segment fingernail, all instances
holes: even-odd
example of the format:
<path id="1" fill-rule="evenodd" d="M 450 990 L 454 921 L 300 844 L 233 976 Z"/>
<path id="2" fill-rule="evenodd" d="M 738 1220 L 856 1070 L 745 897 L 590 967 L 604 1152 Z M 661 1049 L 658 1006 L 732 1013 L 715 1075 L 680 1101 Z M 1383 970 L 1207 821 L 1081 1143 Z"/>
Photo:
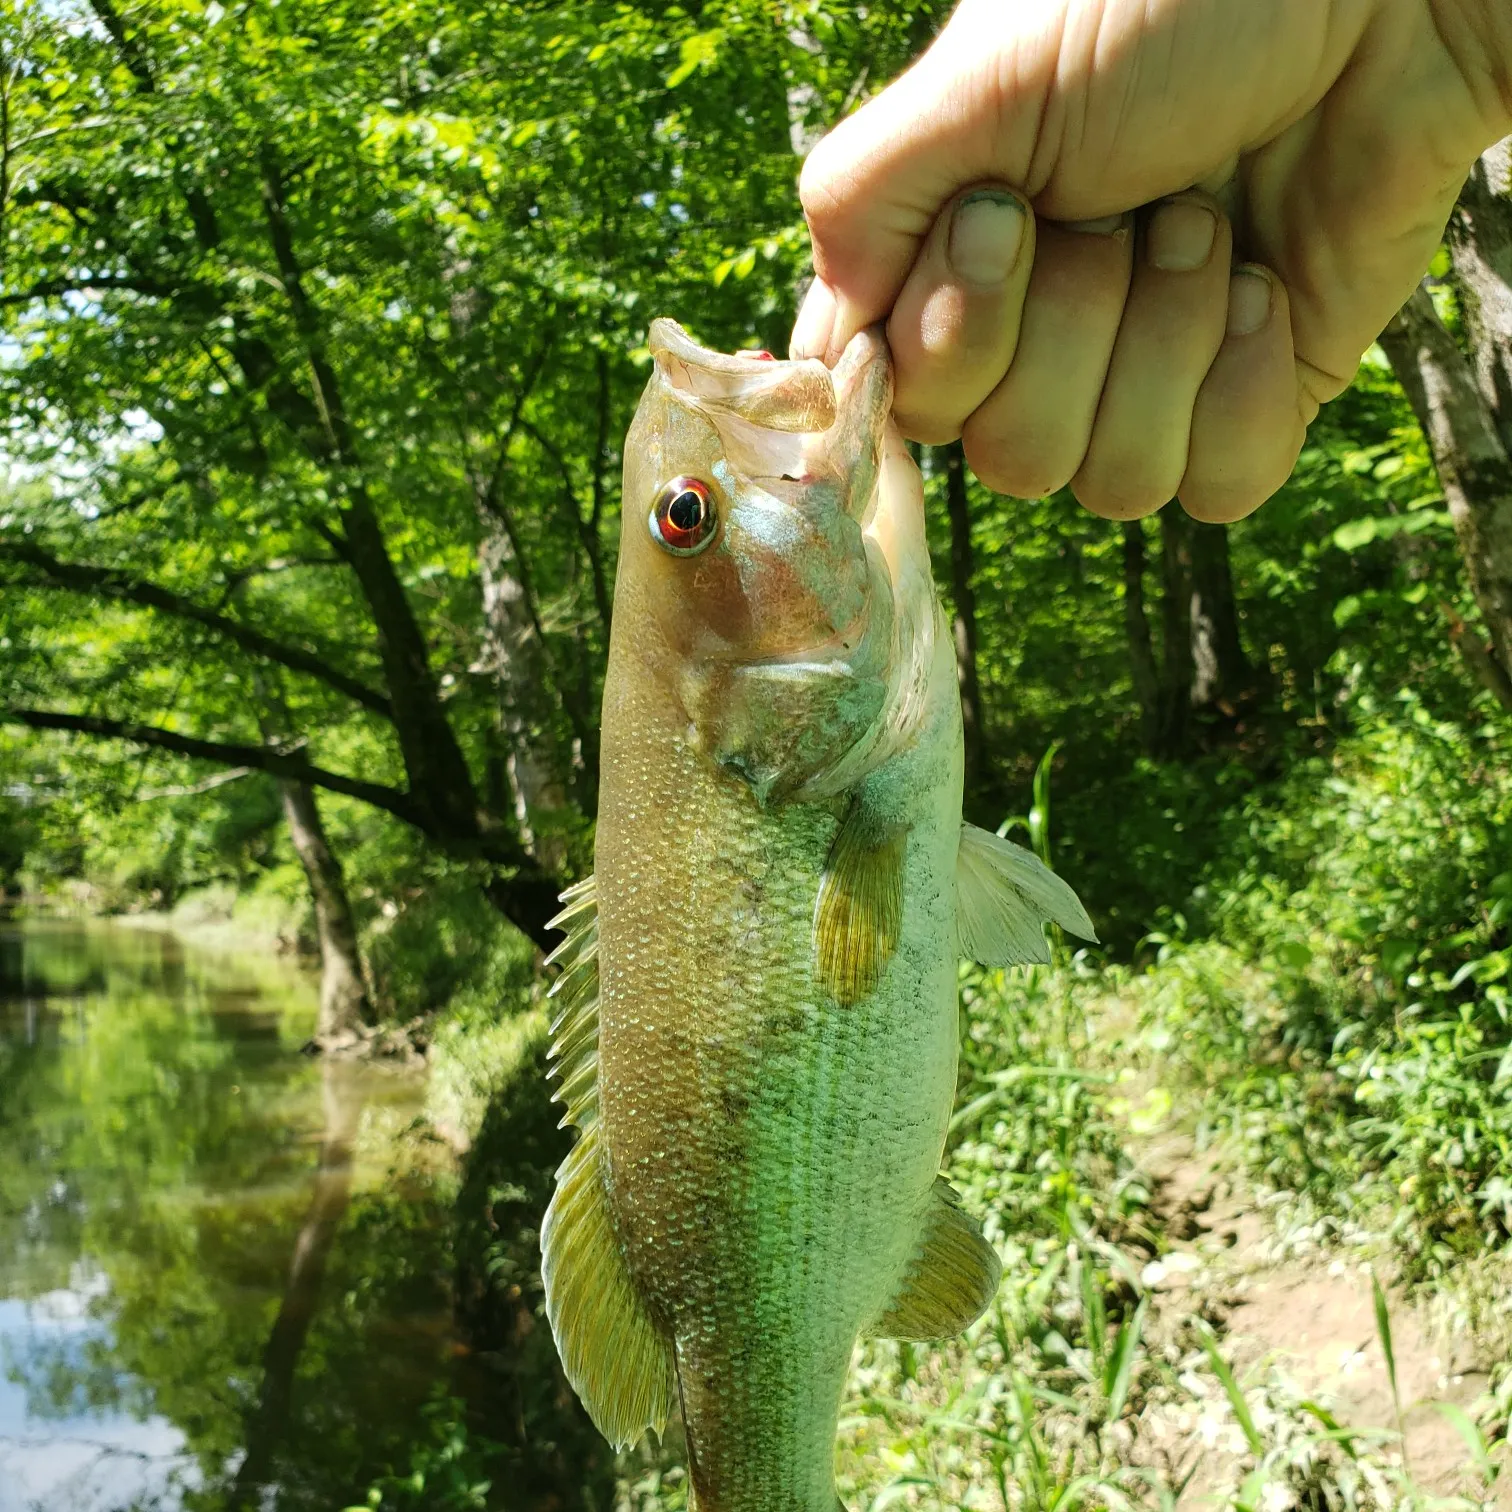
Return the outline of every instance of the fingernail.
<path id="1" fill-rule="evenodd" d="M 1272 288 L 1269 278 L 1258 270 L 1241 267 L 1235 270 L 1230 279 L 1227 320 L 1227 333 L 1232 336 L 1243 336 L 1255 333 L 1268 322 L 1272 304 Z"/>
<path id="2" fill-rule="evenodd" d="M 1129 224 L 1129 216 L 1125 214 L 1118 214 L 1091 220 L 1069 222 L 1064 223 L 1067 229 L 1082 233 L 1103 236 L 1113 236 Z"/>
<path id="3" fill-rule="evenodd" d="M 949 235 L 948 256 L 952 269 L 964 283 L 986 287 L 1002 284 L 1013 270 L 1022 244 L 1027 220 L 1024 207 L 1018 199 L 1004 191 L 980 190 L 966 196 L 955 208 Z"/>
<path id="4" fill-rule="evenodd" d="M 816 277 L 811 283 L 795 322 L 790 342 L 790 356 L 795 360 L 811 357 L 822 357 L 829 343 L 836 316 L 837 304 L 834 293 L 824 281 Z"/>
<path id="5" fill-rule="evenodd" d="M 1150 220 L 1146 244 L 1148 260 L 1154 268 L 1164 271 L 1191 271 L 1203 267 L 1211 256 L 1217 229 L 1216 217 L 1209 207 L 1193 200 L 1171 200 L 1161 205 Z"/>

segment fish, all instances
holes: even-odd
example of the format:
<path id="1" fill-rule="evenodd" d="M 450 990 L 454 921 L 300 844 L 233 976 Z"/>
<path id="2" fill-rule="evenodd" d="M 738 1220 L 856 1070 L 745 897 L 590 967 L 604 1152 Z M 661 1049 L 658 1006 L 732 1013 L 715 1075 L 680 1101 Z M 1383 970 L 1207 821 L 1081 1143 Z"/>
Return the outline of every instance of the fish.
<path id="1" fill-rule="evenodd" d="M 861 1336 L 930 1341 L 960 1333 L 992 1303 L 1000 1260 L 940 1171 L 958 1075 L 958 959 L 996 966 L 1049 959 L 1045 923 L 1094 940 L 1093 925 L 1070 887 L 1029 851 L 963 821 L 963 731 L 953 639 L 932 580 L 920 473 L 891 417 L 892 362 L 880 330 L 855 335 L 835 365 L 705 349 L 670 319 L 650 327 L 651 374 L 625 442 L 621 534 L 601 723 L 601 781 L 593 875 L 563 892 L 549 1057 L 556 1095 L 579 1137 L 560 1169 L 540 1233 L 546 1310 L 566 1376 L 603 1436 L 621 1450 L 683 1416 L 692 1506 L 699 1512 L 836 1512 L 835 1441 L 848 1366 Z"/>

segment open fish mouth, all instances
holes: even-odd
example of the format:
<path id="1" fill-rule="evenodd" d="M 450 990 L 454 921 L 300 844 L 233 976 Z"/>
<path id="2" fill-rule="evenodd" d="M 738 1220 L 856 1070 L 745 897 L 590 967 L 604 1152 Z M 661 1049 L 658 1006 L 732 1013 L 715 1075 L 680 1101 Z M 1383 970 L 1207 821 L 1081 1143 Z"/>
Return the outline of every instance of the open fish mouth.
<path id="1" fill-rule="evenodd" d="M 803 490 L 837 482 L 839 503 L 853 519 L 862 519 L 874 496 L 893 391 L 892 365 L 886 339 L 877 327 L 855 336 L 833 371 L 815 358 L 781 362 L 751 354 L 726 354 L 699 346 L 677 322 L 662 318 L 653 322 L 647 344 L 670 391 L 716 426 L 726 460 L 737 473 L 780 497 L 782 486 Z"/>

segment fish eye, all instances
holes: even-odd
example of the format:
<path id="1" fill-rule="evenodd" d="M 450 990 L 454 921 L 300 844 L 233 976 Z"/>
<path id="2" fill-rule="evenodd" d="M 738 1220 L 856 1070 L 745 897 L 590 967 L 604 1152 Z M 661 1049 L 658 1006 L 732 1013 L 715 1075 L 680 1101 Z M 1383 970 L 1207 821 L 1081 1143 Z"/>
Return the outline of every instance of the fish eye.
<path id="1" fill-rule="evenodd" d="M 685 556 L 696 554 L 710 544 L 716 534 L 718 521 L 710 488 L 699 479 L 680 475 L 667 483 L 660 492 L 650 514 L 649 525 L 653 539 L 671 554 Z"/>

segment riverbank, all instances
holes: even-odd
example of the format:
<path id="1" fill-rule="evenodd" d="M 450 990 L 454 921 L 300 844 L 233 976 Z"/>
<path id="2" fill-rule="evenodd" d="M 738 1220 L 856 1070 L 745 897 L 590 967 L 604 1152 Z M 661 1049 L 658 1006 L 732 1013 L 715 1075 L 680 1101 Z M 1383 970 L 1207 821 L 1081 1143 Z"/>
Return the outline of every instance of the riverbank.
<path id="1" fill-rule="evenodd" d="M 509 1038 L 473 1034 L 437 1075 L 298 1053 L 314 1014 L 312 986 L 275 959 L 202 947 L 158 929 L 56 918 L 0 928 L 0 1306 L 7 1375 L 0 1385 L 0 1512 L 79 1512 L 80 1508 L 245 1509 L 274 1487 L 284 1512 L 322 1512 L 352 1504 L 442 1512 L 483 1506 L 477 1487 L 490 1480 L 526 1510 L 579 1501 L 590 1485 L 607 1502 L 612 1462 L 561 1380 L 548 1330 L 539 1326 L 536 1223 L 567 1141 L 547 1102 L 538 1022 Z"/>
<path id="2" fill-rule="evenodd" d="M 11 894 L 0 897 L 0 917 L 107 921 L 122 928 L 154 930 L 171 933 L 188 943 L 216 950 L 281 957 L 315 974 L 319 969 L 318 948 L 305 930 L 302 914 L 281 900 L 238 892 L 227 887 L 191 890 L 169 910 L 136 904 L 122 907 L 103 891 L 80 880 L 45 893 Z"/>

